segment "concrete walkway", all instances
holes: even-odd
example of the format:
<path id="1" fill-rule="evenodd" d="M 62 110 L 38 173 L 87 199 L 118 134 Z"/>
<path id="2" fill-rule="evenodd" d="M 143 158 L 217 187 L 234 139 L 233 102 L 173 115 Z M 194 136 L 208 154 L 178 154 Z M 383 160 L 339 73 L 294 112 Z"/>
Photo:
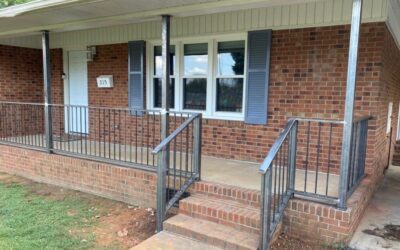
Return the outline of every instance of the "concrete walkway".
<path id="1" fill-rule="evenodd" d="M 385 179 L 382 185 L 374 195 L 351 241 L 350 247 L 359 250 L 380 250 L 382 249 L 389 250 L 387 249 L 400 250 L 400 240 L 393 240 L 378 236 L 376 235 L 382 235 L 388 231 L 383 230 L 386 225 L 400 225 L 400 167 L 395 166 L 391 166 L 387 172 Z M 400 235 L 400 230 L 396 232 Z"/>

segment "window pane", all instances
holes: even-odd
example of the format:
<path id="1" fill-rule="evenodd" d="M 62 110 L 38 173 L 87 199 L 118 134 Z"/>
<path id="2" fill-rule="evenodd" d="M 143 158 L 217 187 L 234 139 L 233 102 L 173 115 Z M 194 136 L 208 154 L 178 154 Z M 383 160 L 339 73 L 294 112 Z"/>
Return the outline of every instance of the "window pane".
<path id="1" fill-rule="evenodd" d="M 244 68 L 245 46 L 245 41 L 230 41 L 228 42 L 218 42 L 218 75 L 232 76 L 233 75 L 244 75 Z"/>
<path id="2" fill-rule="evenodd" d="M 234 112 L 242 112 L 243 88 L 243 78 L 218 78 L 217 81 L 217 111 Z"/>
<path id="3" fill-rule="evenodd" d="M 199 75 L 203 76 L 207 74 L 208 68 L 208 45 L 207 43 L 203 43 L 201 44 L 188 44 L 184 45 L 184 74 L 187 76 L 192 75 L 194 76 Z"/>
<path id="4" fill-rule="evenodd" d="M 162 51 L 161 46 L 155 46 L 154 49 L 154 75 L 159 76 L 163 75 L 162 74 Z M 174 75 L 174 69 L 176 60 L 175 51 L 175 47 L 174 45 L 170 45 L 170 75 Z"/>
<path id="5" fill-rule="evenodd" d="M 207 109 L 206 108 L 206 98 L 207 92 L 206 94 L 207 84 L 207 79 L 203 78 L 189 78 L 183 80 L 184 88 L 184 109 L 203 110 Z"/>
<path id="6" fill-rule="evenodd" d="M 162 82 L 161 78 L 154 78 L 154 107 L 157 108 L 161 108 L 162 102 Z M 175 80 L 176 79 L 172 78 L 170 80 L 170 108 L 174 108 L 174 90 Z"/>

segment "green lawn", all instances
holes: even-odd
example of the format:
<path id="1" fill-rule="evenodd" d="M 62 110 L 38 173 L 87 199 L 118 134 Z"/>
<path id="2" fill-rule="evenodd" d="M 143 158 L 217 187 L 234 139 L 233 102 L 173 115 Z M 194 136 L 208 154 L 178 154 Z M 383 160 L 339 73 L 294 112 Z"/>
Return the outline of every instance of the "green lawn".
<path id="1" fill-rule="evenodd" d="M 4 183 L 0 182 L 0 249 L 5 249 L 9 250 L 14 249 L 22 250 L 37 249 L 84 249 L 93 248 L 95 243 L 95 237 L 90 233 L 84 233 L 86 228 L 96 223 L 94 211 L 89 204 L 83 200 L 76 197 L 65 197 L 65 199 L 59 200 L 49 198 L 29 192 L 27 188 L 17 183 Z"/>

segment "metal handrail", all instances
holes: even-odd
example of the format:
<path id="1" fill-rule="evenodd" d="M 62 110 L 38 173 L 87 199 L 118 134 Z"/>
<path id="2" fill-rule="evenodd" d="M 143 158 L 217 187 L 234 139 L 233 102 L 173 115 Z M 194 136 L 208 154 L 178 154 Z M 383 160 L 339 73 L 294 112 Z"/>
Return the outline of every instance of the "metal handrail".
<path id="1" fill-rule="evenodd" d="M 358 117 L 354 119 L 353 118 L 353 123 L 355 123 L 366 120 L 370 120 L 374 117 L 370 116 L 366 115 L 368 116 L 364 116 Z"/>
<path id="2" fill-rule="evenodd" d="M 161 141 L 159 145 L 153 149 L 152 153 L 155 154 L 159 153 L 161 151 L 167 147 L 170 142 L 174 139 L 191 123 L 201 114 L 197 113 L 194 113 L 194 115 L 192 116 L 184 122 L 172 133 L 166 138 L 162 141 Z"/>
<path id="3" fill-rule="evenodd" d="M 344 124 L 344 121 L 340 120 L 325 119 L 311 118 L 294 117 L 288 119 L 290 120 L 288 121 L 293 120 L 308 122 L 312 122 L 325 123 L 340 124 Z"/>
<path id="4" fill-rule="evenodd" d="M 273 145 L 267 156 L 264 160 L 262 164 L 260 166 L 259 171 L 261 174 L 265 174 L 275 157 L 284 141 L 287 136 L 292 128 L 296 121 L 296 119 L 292 119 L 291 121 L 290 119 L 285 128 Z"/>

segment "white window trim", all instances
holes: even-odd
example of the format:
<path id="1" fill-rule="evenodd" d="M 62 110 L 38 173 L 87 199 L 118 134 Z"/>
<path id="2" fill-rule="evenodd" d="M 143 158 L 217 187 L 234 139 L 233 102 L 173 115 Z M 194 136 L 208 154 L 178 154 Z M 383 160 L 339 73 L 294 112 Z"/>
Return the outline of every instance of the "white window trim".
<path id="1" fill-rule="evenodd" d="M 392 124 L 393 107 L 393 102 L 389 102 L 388 107 L 387 122 L 387 126 L 386 133 L 389 134 L 390 132 L 391 126 L 392 126 L 391 122 Z"/>
<path id="2" fill-rule="evenodd" d="M 243 121 L 244 119 L 246 98 L 246 87 L 247 83 L 246 79 L 247 67 L 247 33 L 241 33 L 237 34 L 222 35 L 210 37 L 195 37 L 175 39 L 171 39 L 170 45 L 175 45 L 176 62 L 174 71 L 175 73 L 175 108 L 170 110 L 174 111 L 193 112 L 202 113 L 203 117 L 209 119 L 234 120 Z M 231 41 L 236 41 L 241 40 L 245 41 L 244 73 L 243 78 L 243 89 L 242 112 L 228 112 L 216 111 L 217 89 L 216 90 L 217 68 L 217 62 L 218 58 L 217 51 L 217 46 L 218 42 Z M 207 84 L 206 111 L 183 109 L 183 81 L 184 73 L 183 54 L 184 44 L 193 44 L 196 43 L 208 43 L 208 67 Z M 147 41 L 146 55 L 146 72 L 147 76 L 146 97 L 146 103 L 147 109 L 156 110 L 162 110 L 159 108 L 154 108 L 154 86 L 153 82 L 154 72 L 154 46 L 160 46 L 161 42 L 159 40 Z M 233 78 L 239 76 L 231 76 Z"/>
<path id="3" fill-rule="evenodd" d="M 398 118 L 397 125 L 397 129 L 396 133 L 397 131 L 396 135 L 397 133 L 396 138 L 398 140 L 400 140 L 400 103 L 399 101 Z"/>

